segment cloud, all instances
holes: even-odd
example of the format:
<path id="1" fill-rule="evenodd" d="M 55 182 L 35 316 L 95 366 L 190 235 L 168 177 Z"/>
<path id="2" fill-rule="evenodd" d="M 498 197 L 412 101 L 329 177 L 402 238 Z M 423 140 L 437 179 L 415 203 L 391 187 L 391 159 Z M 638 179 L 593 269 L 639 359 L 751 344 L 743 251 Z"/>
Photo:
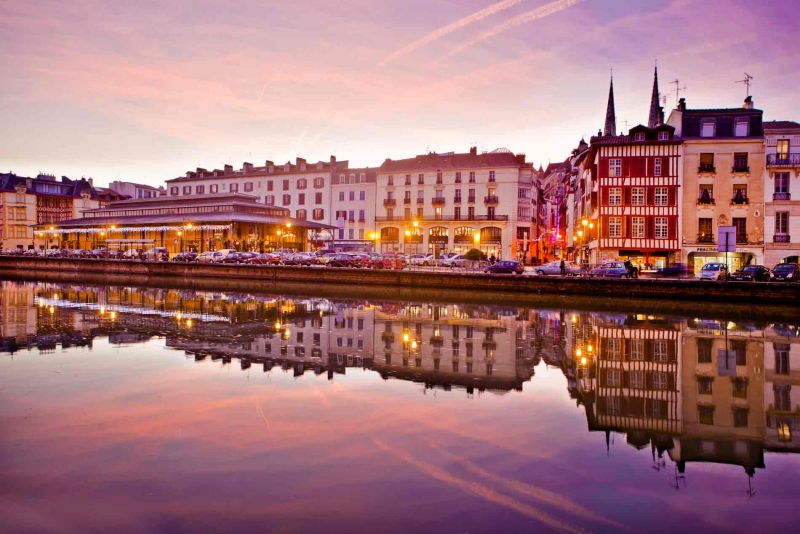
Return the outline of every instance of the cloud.
<path id="1" fill-rule="evenodd" d="M 483 41 L 500 34 L 510 29 L 548 16 L 562 11 L 584 1 L 585 0 L 558 0 L 522 14 L 477 35 L 456 48 L 438 60 L 437 62 L 457 54 Z"/>
<path id="2" fill-rule="evenodd" d="M 395 60 L 407 55 L 424 46 L 448 34 L 456 31 L 468 25 L 498 13 L 515 5 L 519 4 L 523 0 L 503 0 L 471 14 L 455 22 L 436 30 L 413 42 L 403 47 L 379 61 L 376 67 L 382 67 Z"/>

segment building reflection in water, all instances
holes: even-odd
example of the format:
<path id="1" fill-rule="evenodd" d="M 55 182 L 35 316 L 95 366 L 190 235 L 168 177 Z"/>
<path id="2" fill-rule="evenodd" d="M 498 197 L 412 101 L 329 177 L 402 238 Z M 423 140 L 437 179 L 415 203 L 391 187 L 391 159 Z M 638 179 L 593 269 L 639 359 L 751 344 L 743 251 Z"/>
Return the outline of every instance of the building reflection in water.
<path id="1" fill-rule="evenodd" d="M 656 469 L 674 463 L 677 487 L 692 462 L 710 462 L 742 466 L 749 476 L 765 466 L 764 451 L 800 453 L 800 329 L 795 325 L 771 324 L 764 326 L 693 318 L 543 310 L 472 305 L 321 299 L 131 287 L 90 287 L 4 282 L 2 286 L 2 351 L 12 354 L 24 350 L 52 351 L 59 347 L 82 346 L 91 348 L 94 337 L 107 337 L 111 344 L 139 343 L 155 338 L 197 360 L 216 360 L 249 368 L 257 364 L 267 371 L 278 367 L 299 377 L 308 372 L 333 376 L 354 367 L 374 370 L 383 378 L 415 381 L 426 388 L 501 393 L 522 389 L 541 361 L 564 372 L 570 397 L 585 408 L 589 431 L 606 433 L 606 445 L 620 433 L 632 447 L 651 449 Z"/>

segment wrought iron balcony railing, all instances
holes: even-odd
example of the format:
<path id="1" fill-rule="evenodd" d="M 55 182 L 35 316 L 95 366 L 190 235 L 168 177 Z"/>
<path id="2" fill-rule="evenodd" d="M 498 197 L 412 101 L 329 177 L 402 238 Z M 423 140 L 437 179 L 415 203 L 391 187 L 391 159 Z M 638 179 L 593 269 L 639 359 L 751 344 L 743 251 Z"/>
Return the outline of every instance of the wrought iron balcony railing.
<path id="1" fill-rule="evenodd" d="M 790 235 L 786 233 L 777 233 L 773 235 L 773 242 L 776 243 L 790 243 L 791 241 Z"/>
<path id="2" fill-rule="evenodd" d="M 767 154 L 767 166 L 800 166 L 800 153 L 793 153 L 789 154 Z"/>
<path id="3" fill-rule="evenodd" d="M 712 164 L 700 164 L 698 170 L 698 172 L 703 173 L 714 173 L 715 171 L 715 166 Z"/>
<path id="4" fill-rule="evenodd" d="M 494 195 L 484 196 L 484 202 L 487 204 L 496 204 L 500 201 L 499 200 L 498 196 Z"/>
<path id="5" fill-rule="evenodd" d="M 791 200 L 791 194 L 788 192 L 774 192 L 773 195 L 773 200 L 776 201 L 786 201 Z"/>
<path id="6" fill-rule="evenodd" d="M 395 206 L 396 204 L 396 199 L 384 199 L 383 204 L 385 206 Z"/>

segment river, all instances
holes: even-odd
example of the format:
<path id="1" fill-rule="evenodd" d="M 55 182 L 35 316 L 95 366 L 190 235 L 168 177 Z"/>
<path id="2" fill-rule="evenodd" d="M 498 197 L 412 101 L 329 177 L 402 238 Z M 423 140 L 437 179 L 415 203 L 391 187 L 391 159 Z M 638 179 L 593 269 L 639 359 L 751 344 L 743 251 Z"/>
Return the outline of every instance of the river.
<path id="1" fill-rule="evenodd" d="M 795 529 L 800 481 L 800 326 L 757 318 L 670 315 L 649 310 L 616 313 L 560 303 L 553 309 L 452 302 L 397 301 L 390 298 L 313 298 L 308 296 L 2 281 L 2 345 L 0 359 L 0 531 L 17 533 L 62 532 L 437 532 L 762 532 Z"/>

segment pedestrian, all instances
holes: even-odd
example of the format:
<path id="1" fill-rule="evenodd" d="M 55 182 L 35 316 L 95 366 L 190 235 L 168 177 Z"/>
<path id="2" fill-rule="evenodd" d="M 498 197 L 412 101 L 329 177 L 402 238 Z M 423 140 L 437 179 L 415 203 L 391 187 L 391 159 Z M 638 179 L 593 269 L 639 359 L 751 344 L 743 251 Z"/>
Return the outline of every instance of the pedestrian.
<path id="1" fill-rule="evenodd" d="M 492 254 L 489 259 L 489 261 L 490 265 L 494 265 L 496 261 L 496 258 L 494 254 Z"/>
<path id="2" fill-rule="evenodd" d="M 564 260 L 562 257 L 560 264 L 560 270 L 561 276 L 565 276 L 566 274 L 566 265 Z"/>

